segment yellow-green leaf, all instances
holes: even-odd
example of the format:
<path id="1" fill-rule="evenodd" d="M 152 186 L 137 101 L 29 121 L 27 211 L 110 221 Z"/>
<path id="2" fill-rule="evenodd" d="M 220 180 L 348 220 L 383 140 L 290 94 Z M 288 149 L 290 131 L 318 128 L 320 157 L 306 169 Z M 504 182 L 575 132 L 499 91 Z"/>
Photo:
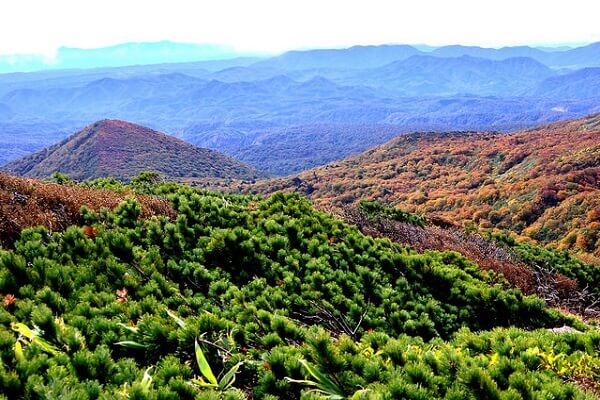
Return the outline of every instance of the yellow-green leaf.
<path id="1" fill-rule="evenodd" d="M 185 328 L 185 322 L 171 311 L 169 310 L 167 310 L 167 312 L 168 316 L 172 318 L 176 323 L 176 324 L 182 328 Z"/>
<path id="2" fill-rule="evenodd" d="M 147 347 L 146 346 L 140 343 L 133 341 L 122 341 L 120 342 L 116 342 L 115 345 L 124 346 L 122 347 L 137 349 L 144 349 Z"/>
<path id="3" fill-rule="evenodd" d="M 195 351 L 197 363 L 201 373 L 213 386 L 218 386 L 218 382 L 211 369 L 198 342 L 199 341 L 195 341 Z"/>
<path id="4" fill-rule="evenodd" d="M 318 381 L 320 389 L 328 393 L 332 396 L 343 396 L 344 394 L 340 387 L 327 376 L 319 371 L 317 368 L 313 367 L 305 360 L 300 360 L 300 362 L 305 368 L 313 378 L 314 378 Z"/>
<path id="5" fill-rule="evenodd" d="M 17 340 L 14 346 L 15 358 L 18 362 L 21 362 L 25 360 L 25 359 L 22 346 L 20 342 Z"/>
<path id="6" fill-rule="evenodd" d="M 18 333 L 25 337 L 31 341 L 32 341 L 38 336 L 37 332 L 33 331 L 29 327 L 22 323 L 11 323 L 11 328 Z"/>
<path id="7" fill-rule="evenodd" d="M 219 387 L 223 390 L 225 390 L 231 387 L 235 381 L 235 376 L 240 367 L 243 363 L 244 362 L 239 362 L 230 369 L 221 379 L 219 383 Z"/>
<path id="8" fill-rule="evenodd" d="M 203 387 L 212 388 L 216 388 L 217 386 L 217 385 L 210 383 L 209 383 L 205 381 L 201 378 L 195 378 L 197 379 L 192 379 L 191 382 L 196 385 Z"/>

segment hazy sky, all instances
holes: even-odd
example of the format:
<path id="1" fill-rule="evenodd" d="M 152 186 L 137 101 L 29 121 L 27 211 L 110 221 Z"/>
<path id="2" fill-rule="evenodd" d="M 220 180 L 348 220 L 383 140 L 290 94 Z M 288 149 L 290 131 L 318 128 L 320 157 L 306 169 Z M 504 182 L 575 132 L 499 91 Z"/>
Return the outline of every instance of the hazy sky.
<path id="1" fill-rule="evenodd" d="M 2 0 L 0 4 L 0 54 L 19 53 L 42 53 L 50 56 L 60 46 L 89 48 L 107 46 L 123 42 L 167 40 L 228 45 L 242 51 L 276 52 L 296 48 L 323 47 L 340 47 L 357 44 L 403 43 L 439 45 L 455 43 L 493 47 L 502 45 L 531 44 L 584 43 L 600 40 L 600 0 L 389 0 L 209 0 L 170 0 L 166 1 L 136 0 Z"/>

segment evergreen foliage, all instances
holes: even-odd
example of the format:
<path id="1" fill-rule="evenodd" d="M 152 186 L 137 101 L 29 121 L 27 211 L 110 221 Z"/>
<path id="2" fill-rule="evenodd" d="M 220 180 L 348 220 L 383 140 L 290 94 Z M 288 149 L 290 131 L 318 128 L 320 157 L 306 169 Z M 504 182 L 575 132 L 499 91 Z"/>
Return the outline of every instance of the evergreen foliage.
<path id="1" fill-rule="evenodd" d="M 590 289 L 596 296 L 600 296 L 600 267 L 583 261 L 567 251 L 553 249 L 525 242 L 518 242 L 513 238 L 503 233 L 495 233 L 488 235 L 494 240 L 515 250 L 521 260 L 527 264 L 548 271 L 555 271 L 577 280 L 580 286 Z"/>
<path id="2" fill-rule="evenodd" d="M 600 380 L 600 332 L 545 306 L 540 299 L 509 288 L 501 277 L 485 272 L 455 252 L 415 252 L 384 239 L 373 239 L 329 215 L 316 210 L 298 195 L 276 194 L 269 198 L 203 193 L 192 188 L 171 183 L 153 184 L 144 178 L 128 189 L 167 198 L 178 216 L 141 219 L 141 205 L 129 198 L 112 211 L 81 210 L 86 226 L 72 226 L 61 233 L 51 233 L 44 227 L 25 229 L 12 249 L 0 250 L 0 291 L 5 297 L 0 312 L 0 392 L 5 398 L 118 399 L 307 399 L 324 398 L 385 399 L 412 398 L 592 399 L 577 383 Z M 546 329 L 566 324 L 576 327 L 581 333 L 554 334 Z M 105 180 L 95 183 L 104 186 L 115 184 Z"/>
<path id="3" fill-rule="evenodd" d="M 359 209 L 366 213 L 369 217 L 377 219 L 380 218 L 385 218 L 400 222 L 403 222 L 422 227 L 426 226 L 427 222 L 425 218 L 419 215 L 402 210 L 398 208 L 387 207 L 376 201 L 371 201 L 361 200 L 358 205 Z"/>

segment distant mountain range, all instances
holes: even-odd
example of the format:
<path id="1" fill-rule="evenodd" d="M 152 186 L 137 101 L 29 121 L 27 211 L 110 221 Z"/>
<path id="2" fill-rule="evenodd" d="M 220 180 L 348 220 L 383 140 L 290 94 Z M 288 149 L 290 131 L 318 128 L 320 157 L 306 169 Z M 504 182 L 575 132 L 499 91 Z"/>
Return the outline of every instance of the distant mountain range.
<path id="1" fill-rule="evenodd" d="M 493 60 L 501 60 L 517 57 L 528 57 L 554 68 L 578 68 L 598 66 L 597 53 L 600 47 L 598 43 L 574 48 L 566 47 L 556 48 L 523 46 L 496 48 L 454 45 L 438 47 L 402 45 L 355 46 L 341 49 L 319 49 L 287 52 L 281 55 L 266 59 L 266 55 L 239 52 L 225 46 L 205 44 L 182 43 L 167 41 L 157 42 L 137 42 L 125 43 L 107 47 L 86 49 L 63 47 L 59 48 L 54 56 L 27 54 L 0 55 L 0 73 L 99 68 L 172 63 L 180 63 L 232 59 L 244 56 L 261 56 L 265 59 L 257 64 L 262 68 L 272 68 L 290 70 L 302 70 L 320 68 L 373 68 L 418 55 L 428 55 L 442 58 L 468 56 Z"/>
<path id="2" fill-rule="evenodd" d="M 225 60 L 17 74 L 0 74 L 0 165 L 28 153 L 56 143 L 82 127 L 101 119 L 123 119 L 171 133 L 196 145 L 222 151 L 253 164 L 258 169 L 284 175 L 331 161 L 384 142 L 394 134 L 416 131 L 482 130 L 509 131 L 547 122 L 579 117 L 600 111 L 600 43 L 554 51 L 525 47 L 494 49 L 459 46 L 449 46 L 425 51 L 406 45 L 363 46 L 341 49 L 297 51 L 266 59 L 240 58 Z"/>
<path id="3" fill-rule="evenodd" d="M 391 91 L 404 96 L 439 96 L 463 94 L 491 95 L 502 96 L 525 95 L 527 90 L 537 86 L 545 79 L 554 75 L 553 71 L 548 67 L 530 58 L 522 57 L 505 59 L 498 61 L 464 55 L 458 57 L 444 58 L 429 56 L 415 56 L 374 69 L 367 69 L 345 79 L 342 83 L 357 85 L 365 85 Z"/>
<path id="4" fill-rule="evenodd" d="M 441 47 L 432 51 L 432 55 L 440 57 L 452 57 L 469 56 L 489 59 L 494 60 L 503 60 L 508 58 L 521 57 L 527 57 L 554 68 L 583 68 L 593 66 L 599 66 L 600 42 L 596 42 L 586 46 L 578 47 L 565 50 L 554 50 L 546 48 L 534 48 L 526 46 L 506 47 L 498 49 L 456 45 Z"/>
<path id="5" fill-rule="evenodd" d="M 211 143 L 210 147 L 221 148 L 225 152 L 242 161 L 251 165 L 259 165 L 261 169 L 271 175 L 280 176 L 299 172 L 343 158 L 351 154 L 359 153 L 370 147 L 369 142 L 382 143 L 404 132 L 400 127 L 394 125 L 374 124 L 323 124 L 292 126 L 288 128 L 269 129 L 242 136 L 237 140 L 231 140 L 229 135 L 221 136 L 217 134 L 202 138 L 204 143 Z M 318 134 L 318 140 L 315 139 Z"/>
<path id="6" fill-rule="evenodd" d="M 292 51 L 284 54 L 258 63 L 257 65 L 261 67 L 301 70 L 317 68 L 372 68 L 409 58 L 415 55 L 425 55 L 443 58 L 453 58 L 467 56 L 499 61 L 511 58 L 530 58 L 553 68 L 581 68 L 600 65 L 598 53 L 600 52 L 600 41 L 586 46 L 564 49 L 538 48 L 526 46 L 495 48 L 485 48 L 474 46 L 453 45 L 434 48 L 429 51 L 422 51 L 413 46 L 405 45 L 356 46 L 345 49 L 323 49 L 303 51 Z"/>
<path id="7" fill-rule="evenodd" d="M 538 242 L 600 256 L 600 113 L 579 120 L 559 122 L 509 134 L 495 133 L 419 133 L 399 136 L 381 146 L 369 150 L 361 154 L 289 177 L 263 181 L 248 185 L 228 185 L 225 189 L 264 194 L 282 190 L 301 192 L 323 208 L 344 208 L 363 199 L 376 200 L 414 212 L 432 215 L 467 226 L 474 226 L 484 230 L 499 228 Z"/>
<path id="8" fill-rule="evenodd" d="M 243 54 L 226 47 L 214 45 L 203 45 L 162 41 L 158 42 L 126 43 L 108 47 L 88 49 L 61 47 L 53 57 L 38 55 L 0 55 L 0 73 L 15 72 L 28 72 L 44 70 L 79 69 L 97 68 L 170 63 L 193 62 L 211 60 L 219 60 L 239 57 Z"/>
<path id="9" fill-rule="evenodd" d="M 535 96 L 549 98 L 560 99 L 598 98 L 600 91 L 600 68 L 585 68 L 568 74 L 553 76 L 545 80 L 539 84 L 533 94 Z"/>
<path id="10" fill-rule="evenodd" d="M 385 65 L 400 60 L 419 54 L 423 53 L 416 48 L 408 45 L 382 45 L 380 46 L 356 46 L 345 49 L 321 49 L 301 51 L 291 51 L 283 54 L 257 63 L 255 67 L 289 70 L 305 70 L 323 68 L 336 68 L 351 69 L 372 68 Z"/>
<path id="11" fill-rule="evenodd" d="M 6 172 L 27 177 L 46 178 L 57 172 L 63 173 L 76 180 L 86 180 L 105 177 L 113 177 L 124 180 L 128 180 L 142 172 L 149 171 L 157 172 L 167 178 L 221 178 L 254 179 L 265 176 L 254 169 L 215 151 L 199 148 L 175 138 L 138 125 L 116 120 L 103 120 L 91 125 L 60 143 L 8 164 L 2 169 Z"/>

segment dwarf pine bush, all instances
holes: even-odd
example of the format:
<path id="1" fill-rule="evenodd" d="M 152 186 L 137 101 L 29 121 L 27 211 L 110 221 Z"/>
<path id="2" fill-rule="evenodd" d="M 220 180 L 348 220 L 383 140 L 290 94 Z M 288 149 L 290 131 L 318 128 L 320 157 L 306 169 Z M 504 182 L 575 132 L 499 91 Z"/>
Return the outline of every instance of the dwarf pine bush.
<path id="1" fill-rule="evenodd" d="M 170 183 L 155 185 L 144 180 L 144 192 L 168 199 L 177 215 L 142 219 L 140 205 L 131 198 L 112 211 L 83 210 L 83 226 L 73 226 L 58 234 L 42 228 L 26 229 L 11 249 L 0 250 L 0 392 L 7 398 L 141 399 L 324 399 L 541 398 L 584 399 L 593 397 L 582 384 L 600 380 L 600 332 L 545 306 L 541 299 L 523 295 L 455 253 L 428 252 L 420 254 L 391 242 L 362 235 L 357 229 L 313 208 L 307 201 L 295 195 L 277 194 L 267 199 L 206 193 Z M 563 325 L 576 325 L 581 333 L 554 334 L 545 329 Z M 217 381 L 204 386 L 199 378 L 206 380 L 206 364 Z M 14 328 L 19 323 L 36 333 L 31 338 Z M 207 363 L 197 363 L 197 342 Z"/>

